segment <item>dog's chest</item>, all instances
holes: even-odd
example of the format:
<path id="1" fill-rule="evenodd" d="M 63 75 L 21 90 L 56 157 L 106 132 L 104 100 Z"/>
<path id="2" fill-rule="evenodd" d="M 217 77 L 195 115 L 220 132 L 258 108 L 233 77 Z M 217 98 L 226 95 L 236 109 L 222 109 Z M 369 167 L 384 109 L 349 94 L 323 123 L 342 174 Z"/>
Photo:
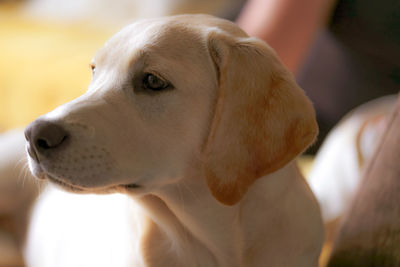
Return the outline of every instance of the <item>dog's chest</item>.
<path id="1" fill-rule="evenodd" d="M 42 267 L 55 266 L 142 266 L 141 256 L 138 252 L 138 229 L 139 225 L 134 223 L 135 218 L 128 218 L 128 212 L 132 207 L 125 195 L 74 195 L 50 188 L 45 191 L 34 208 L 32 221 L 28 233 L 25 256 L 29 266 L 38 266 Z"/>

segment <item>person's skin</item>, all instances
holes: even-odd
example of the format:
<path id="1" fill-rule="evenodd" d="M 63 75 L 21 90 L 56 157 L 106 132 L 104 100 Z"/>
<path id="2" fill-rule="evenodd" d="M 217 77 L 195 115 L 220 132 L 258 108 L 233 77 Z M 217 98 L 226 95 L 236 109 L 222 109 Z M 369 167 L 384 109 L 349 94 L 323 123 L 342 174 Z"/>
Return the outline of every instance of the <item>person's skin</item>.
<path id="1" fill-rule="evenodd" d="M 293 73 L 296 73 L 314 38 L 317 31 L 324 25 L 335 0 L 249 0 L 244 7 L 237 20 L 237 24 L 251 36 L 257 37 L 267 42 L 271 47 L 275 49 L 283 62 Z"/>

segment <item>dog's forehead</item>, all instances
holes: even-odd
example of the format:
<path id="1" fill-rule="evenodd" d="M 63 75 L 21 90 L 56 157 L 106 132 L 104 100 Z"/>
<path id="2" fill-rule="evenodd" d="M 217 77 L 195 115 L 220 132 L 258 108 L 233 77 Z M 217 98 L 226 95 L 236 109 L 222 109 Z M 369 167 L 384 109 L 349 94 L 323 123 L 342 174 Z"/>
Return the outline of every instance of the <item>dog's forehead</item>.
<path id="1" fill-rule="evenodd" d="M 147 20 L 145 21 L 141 21 L 127 26 L 117 33 L 110 39 L 105 44 L 96 54 L 94 60 L 99 64 L 110 61 L 114 64 L 116 60 L 131 61 L 131 58 L 143 51 L 153 50 L 159 47 L 164 47 L 164 49 L 178 48 L 175 46 L 179 39 L 192 40 L 192 38 L 184 38 L 184 35 L 190 34 L 186 31 L 183 31 L 183 25 L 181 30 L 177 29 L 179 25 L 169 25 L 163 20 Z M 197 29 L 191 29 L 192 35 L 194 35 Z"/>
<path id="2" fill-rule="evenodd" d="M 138 42 L 140 38 L 144 41 L 151 41 L 151 39 L 158 39 L 170 36 L 185 35 L 194 35 L 192 34 L 200 35 L 216 29 L 223 31 L 234 36 L 243 37 L 247 36 L 237 25 L 232 22 L 222 19 L 206 15 L 177 15 L 179 16 L 174 16 L 151 19 L 141 20 L 135 23 L 129 25 L 124 28 L 113 37 L 110 42 L 129 39 L 133 39 Z"/>
<path id="3" fill-rule="evenodd" d="M 184 47 L 191 47 L 204 41 L 208 32 L 218 29 L 235 36 L 242 37 L 247 35 L 242 30 L 233 23 L 225 20 L 206 15 L 180 15 L 178 16 L 166 17 L 162 18 L 142 20 L 125 27 L 111 38 L 97 54 L 96 57 L 99 60 L 111 54 L 123 53 L 128 56 L 131 51 L 144 50 L 147 48 L 168 47 L 178 51 Z"/>
<path id="4" fill-rule="evenodd" d="M 135 23 L 127 26 L 120 31 L 116 34 L 107 42 L 105 46 L 112 46 L 118 44 L 127 43 L 131 46 L 143 47 L 146 46 L 151 46 L 155 45 L 155 42 L 165 39 L 174 35 L 180 35 L 185 33 L 182 29 L 189 26 L 175 23 L 171 24 L 167 23 L 167 21 L 158 19 L 159 20 L 146 20 Z M 193 28 L 191 28 L 192 32 L 197 30 Z"/>

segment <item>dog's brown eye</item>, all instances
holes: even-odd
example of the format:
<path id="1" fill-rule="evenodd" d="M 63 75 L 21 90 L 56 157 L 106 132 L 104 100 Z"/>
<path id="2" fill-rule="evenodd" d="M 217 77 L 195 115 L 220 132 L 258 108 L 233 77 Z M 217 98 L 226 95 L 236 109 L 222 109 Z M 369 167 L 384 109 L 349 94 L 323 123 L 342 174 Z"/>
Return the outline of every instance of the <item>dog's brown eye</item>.
<path id="1" fill-rule="evenodd" d="M 91 63 L 92 64 L 89 64 L 90 69 L 91 68 L 93 76 L 95 73 L 95 69 L 96 69 L 95 65 Z"/>
<path id="2" fill-rule="evenodd" d="M 155 91 L 159 91 L 167 88 L 170 84 L 167 82 L 156 76 L 152 74 L 146 74 L 143 81 L 143 86 L 144 84 L 145 89 L 147 89 Z"/>

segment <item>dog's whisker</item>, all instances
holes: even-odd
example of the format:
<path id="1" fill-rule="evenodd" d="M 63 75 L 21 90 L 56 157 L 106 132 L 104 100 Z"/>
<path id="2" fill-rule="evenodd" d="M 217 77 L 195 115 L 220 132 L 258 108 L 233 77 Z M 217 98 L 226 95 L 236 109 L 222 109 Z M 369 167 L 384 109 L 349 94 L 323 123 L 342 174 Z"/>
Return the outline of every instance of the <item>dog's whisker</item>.
<path id="1" fill-rule="evenodd" d="M 20 166 L 21 164 L 25 165 L 27 162 L 27 161 L 26 157 L 22 157 L 15 163 L 14 168 L 14 170 Z"/>
<path id="2" fill-rule="evenodd" d="M 25 172 L 24 174 L 23 185 L 24 185 L 26 180 L 29 179 L 31 179 L 33 178 L 31 174 L 31 172 L 29 168 L 29 164 L 27 162 L 24 167 Z M 33 179 L 33 180 L 37 180 L 35 179 Z"/>
<path id="3" fill-rule="evenodd" d="M 41 196 L 42 195 L 44 191 L 44 187 L 42 183 L 41 182 L 36 180 L 36 182 L 38 186 L 38 195 Z"/>
<path id="4" fill-rule="evenodd" d="M 19 179 L 20 180 L 22 180 L 22 188 L 23 187 L 25 186 L 25 182 L 27 178 L 29 175 L 30 170 L 29 169 L 28 163 L 25 163 L 20 172 L 20 175 L 23 174 L 22 179 L 21 178 L 20 176 Z"/>
<path id="5" fill-rule="evenodd" d="M 20 161 L 21 165 L 23 162 L 23 166 L 21 166 L 21 167 L 18 174 L 17 178 L 18 182 L 21 182 L 22 179 L 22 185 L 29 172 L 29 169 L 28 164 L 29 163 Z"/>

